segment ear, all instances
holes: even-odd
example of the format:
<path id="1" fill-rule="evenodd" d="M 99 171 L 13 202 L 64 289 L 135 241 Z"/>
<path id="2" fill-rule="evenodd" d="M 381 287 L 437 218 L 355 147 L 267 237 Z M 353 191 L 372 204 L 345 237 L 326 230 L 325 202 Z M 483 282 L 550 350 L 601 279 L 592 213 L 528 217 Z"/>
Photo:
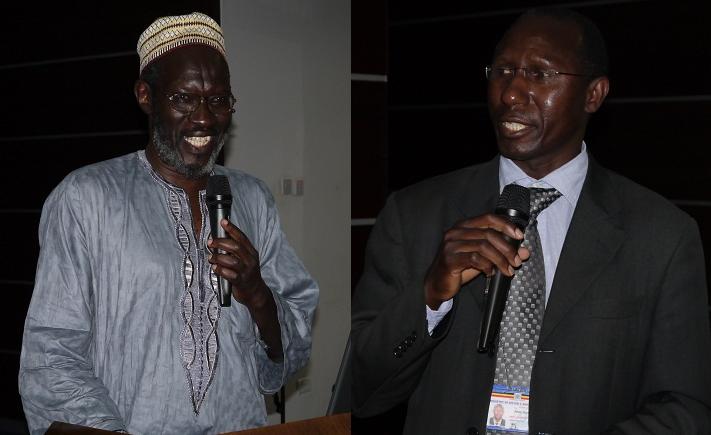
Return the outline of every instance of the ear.
<path id="1" fill-rule="evenodd" d="M 597 111 L 605 99 L 609 91 L 609 80 L 605 75 L 594 79 L 590 82 L 587 88 L 585 107 L 587 113 L 591 114 Z"/>
<path id="2" fill-rule="evenodd" d="M 151 92 L 150 87 L 145 81 L 138 79 L 134 86 L 134 94 L 139 105 L 142 111 L 147 114 L 150 114 L 152 110 Z"/>

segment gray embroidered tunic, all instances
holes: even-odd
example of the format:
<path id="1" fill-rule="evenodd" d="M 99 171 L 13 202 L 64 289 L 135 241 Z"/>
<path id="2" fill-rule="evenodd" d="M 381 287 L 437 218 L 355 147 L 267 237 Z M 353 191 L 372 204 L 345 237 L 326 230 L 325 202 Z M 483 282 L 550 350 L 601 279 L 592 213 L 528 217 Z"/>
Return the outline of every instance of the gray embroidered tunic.
<path id="1" fill-rule="evenodd" d="M 217 280 L 207 261 L 208 218 L 203 219 L 202 232 L 196 237 L 185 192 L 161 179 L 151 168 L 142 151 L 82 168 L 69 175 L 50 195 L 43 208 L 39 234 L 41 249 L 32 301 L 25 322 L 19 382 L 25 412 L 32 435 L 41 434 L 55 420 L 138 434 L 212 434 L 264 425 L 266 417 L 262 393 L 277 392 L 287 377 L 306 364 L 310 354 L 312 320 L 319 290 L 282 234 L 273 198 L 262 182 L 242 172 L 217 166 L 214 173 L 229 176 L 233 197 L 231 219 L 247 236 L 260 254 L 261 272 L 276 301 L 284 351 L 284 363 L 273 363 L 259 344 L 258 331 L 246 308 L 234 300 L 231 307 L 220 308 L 215 289 Z M 208 216 L 203 191 L 200 197 L 203 216 Z"/>

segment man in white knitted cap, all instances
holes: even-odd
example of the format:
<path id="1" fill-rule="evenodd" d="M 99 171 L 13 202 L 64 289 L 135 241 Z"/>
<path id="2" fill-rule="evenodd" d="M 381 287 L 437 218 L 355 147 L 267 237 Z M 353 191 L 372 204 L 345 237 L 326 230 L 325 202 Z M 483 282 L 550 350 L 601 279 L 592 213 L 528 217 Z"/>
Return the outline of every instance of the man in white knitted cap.
<path id="1" fill-rule="evenodd" d="M 40 226 L 41 249 L 33 296 L 25 325 L 19 382 L 25 413 L 32 434 L 43 434 L 53 420 L 136 434 L 199 434 L 232 431 L 266 424 L 263 394 L 276 392 L 290 375 L 305 365 L 310 354 L 312 320 L 319 290 L 282 234 L 272 196 L 264 183 L 244 173 L 214 164 L 224 143 L 234 106 L 220 25 L 206 15 L 195 13 L 157 19 L 139 38 L 140 76 L 134 88 L 139 107 L 148 115 L 150 138 L 145 150 L 75 170 L 51 193 L 44 206 Z M 227 237 L 211 239 L 205 191 L 210 174 L 227 176 L 233 199 L 229 220 L 219 222 Z M 230 307 L 220 306 L 218 282 L 222 277 L 231 283 L 233 301 Z"/>

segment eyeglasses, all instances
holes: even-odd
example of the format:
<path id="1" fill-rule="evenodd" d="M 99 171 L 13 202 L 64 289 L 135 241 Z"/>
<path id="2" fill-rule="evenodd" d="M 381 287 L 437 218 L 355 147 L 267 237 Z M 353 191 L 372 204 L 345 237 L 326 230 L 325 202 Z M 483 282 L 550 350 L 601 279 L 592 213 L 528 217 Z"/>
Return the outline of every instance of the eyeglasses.
<path id="1" fill-rule="evenodd" d="M 234 106 L 236 102 L 235 98 L 232 94 L 220 95 L 215 95 L 207 97 L 191 93 L 178 92 L 171 94 L 165 94 L 172 108 L 177 111 L 184 114 L 189 115 L 196 111 L 205 100 L 209 109 L 214 115 L 222 115 L 235 112 Z"/>
<path id="2" fill-rule="evenodd" d="M 501 66 L 503 67 L 486 66 L 485 71 L 486 77 L 489 81 L 508 80 L 512 80 L 515 76 L 517 71 L 521 71 L 523 73 L 523 77 L 529 82 L 537 84 L 547 84 L 556 80 L 559 76 L 563 75 L 583 77 L 589 77 L 589 74 L 583 74 L 563 72 L 554 70 L 549 70 L 532 67 L 513 67 Z"/>

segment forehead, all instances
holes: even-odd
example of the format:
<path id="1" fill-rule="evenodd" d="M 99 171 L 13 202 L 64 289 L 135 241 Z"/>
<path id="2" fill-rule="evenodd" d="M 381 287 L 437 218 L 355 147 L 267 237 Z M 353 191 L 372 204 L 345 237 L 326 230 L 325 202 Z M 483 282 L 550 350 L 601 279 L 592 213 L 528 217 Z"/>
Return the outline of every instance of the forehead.
<path id="1" fill-rule="evenodd" d="M 193 45 L 178 48 L 166 54 L 159 60 L 160 64 L 158 81 L 165 85 L 173 85 L 181 83 L 198 81 L 207 83 L 217 86 L 229 86 L 229 69 L 225 60 L 219 52 L 207 46 L 201 45 Z"/>
<path id="2" fill-rule="evenodd" d="M 510 61 L 515 62 L 523 60 L 532 61 L 539 61 L 553 65 L 569 66 L 577 65 L 579 57 L 579 49 L 582 43 L 582 33 L 579 27 L 572 21 L 566 21 L 544 16 L 534 16 L 521 19 L 510 28 L 499 43 L 493 58 L 498 61 Z"/>

